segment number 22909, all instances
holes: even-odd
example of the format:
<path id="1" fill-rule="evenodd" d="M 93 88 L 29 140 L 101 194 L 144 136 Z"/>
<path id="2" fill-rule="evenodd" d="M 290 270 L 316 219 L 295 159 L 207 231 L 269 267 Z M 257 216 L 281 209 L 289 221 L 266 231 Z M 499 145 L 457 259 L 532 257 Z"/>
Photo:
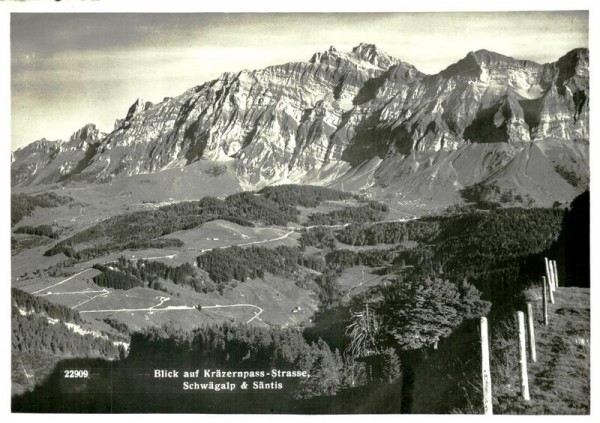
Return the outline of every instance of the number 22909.
<path id="1" fill-rule="evenodd" d="M 64 378 L 88 378 L 89 376 L 89 371 L 87 370 L 64 370 Z"/>

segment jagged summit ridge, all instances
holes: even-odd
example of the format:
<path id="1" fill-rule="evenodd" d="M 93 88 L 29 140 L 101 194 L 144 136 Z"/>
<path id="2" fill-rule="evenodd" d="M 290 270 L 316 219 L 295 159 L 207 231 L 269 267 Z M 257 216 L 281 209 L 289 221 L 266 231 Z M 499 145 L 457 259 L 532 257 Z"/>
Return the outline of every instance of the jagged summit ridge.
<path id="1" fill-rule="evenodd" d="M 72 141 L 76 141 L 78 140 L 94 142 L 100 138 L 100 132 L 94 123 L 90 123 L 85 125 L 81 128 L 72 134 L 69 140 Z"/>
<path id="2" fill-rule="evenodd" d="M 392 66 L 400 64 L 402 62 L 378 48 L 373 44 L 361 43 L 357 46 L 353 47 L 350 52 L 345 52 L 339 51 L 332 45 L 328 50 L 321 52 L 314 53 L 309 62 L 312 63 L 320 63 L 325 64 L 338 63 L 345 60 L 360 66 L 365 66 L 369 64 L 376 68 L 387 70 Z"/>
<path id="3" fill-rule="evenodd" d="M 425 75 L 412 66 L 389 55 L 374 45 L 362 43 L 346 53 L 333 47 L 313 55 L 309 61 L 288 63 L 256 70 L 231 72 L 155 104 L 137 98 L 110 134 L 103 136 L 90 127 L 73 138 L 93 140 L 76 163 L 62 158 L 63 152 L 36 150 L 36 163 L 30 167 L 25 155 L 16 153 L 13 165 L 13 185 L 52 182 L 72 177 L 71 168 L 90 180 L 102 182 L 121 177 L 183 166 L 198 160 L 230 161 L 242 187 L 253 188 L 280 182 L 303 182 L 329 184 L 371 163 L 370 186 L 389 179 L 397 180 L 388 164 L 396 160 L 407 160 L 414 154 L 433 154 L 458 151 L 470 145 L 517 145 L 554 139 L 571 142 L 589 141 L 589 63 L 587 49 L 573 50 L 555 62 L 544 64 L 516 59 L 486 50 L 473 51 L 438 74 Z M 416 164 L 405 171 L 406 175 L 428 168 L 429 164 Z M 490 175 L 493 167 L 481 164 L 480 179 Z M 455 190 L 466 185 L 466 181 L 457 176 Z M 42 167 L 47 175 L 39 177 Z"/>
<path id="4" fill-rule="evenodd" d="M 362 43 L 352 49 L 352 53 L 361 59 L 367 61 L 376 66 L 386 69 L 394 65 L 397 65 L 401 63 L 399 60 L 391 56 L 385 52 L 377 48 L 376 44 L 370 44 Z"/>
<path id="5" fill-rule="evenodd" d="M 107 135 L 99 130 L 95 124 L 89 123 L 76 131 L 70 136 L 68 141 L 59 140 L 49 141 L 43 138 L 15 151 L 12 155 L 11 175 L 13 183 L 25 185 L 33 184 L 54 183 L 65 179 L 78 165 L 82 165 L 87 154 L 95 151 L 95 147 Z"/>
<path id="6" fill-rule="evenodd" d="M 480 49 L 475 51 L 469 52 L 467 56 L 473 58 L 478 63 L 483 66 L 496 66 L 503 63 L 513 65 L 517 64 L 524 67 L 530 66 L 533 67 L 537 67 L 542 66 L 534 61 L 526 60 L 522 60 L 514 58 L 510 56 L 505 55 L 485 49 Z"/>

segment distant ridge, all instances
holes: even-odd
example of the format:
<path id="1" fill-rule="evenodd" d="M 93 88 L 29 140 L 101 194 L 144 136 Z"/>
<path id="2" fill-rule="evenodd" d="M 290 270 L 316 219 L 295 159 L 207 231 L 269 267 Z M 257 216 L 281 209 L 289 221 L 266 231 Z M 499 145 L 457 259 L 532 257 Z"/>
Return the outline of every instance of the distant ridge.
<path id="1" fill-rule="evenodd" d="M 345 53 L 332 48 L 315 54 L 306 62 L 289 63 L 258 70 L 228 73 L 156 104 L 137 99 L 110 134 L 102 134 L 91 124 L 74 133 L 68 142 L 40 140 L 13 152 L 11 171 L 13 187 L 72 181 L 100 182 L 184 166 L 198 160 L 233 162 L 233 173 L 243 187 L 250 189 L 278 183 L 307 183 L 336 186 L 344 182 L 347 189 L 371 191 L 374 195 L 411 197 L 444 203 L 458 202 L 468 187 L 491 199 L 510 198 L 522 205 L 567 202 L 588 186 L 589 176 L 589 50 L 581 48 L 570 51 L 555 62 L 543 64 L 513 58 L 486 50 L 471 52 L 436 75 L 425 75 L 413 66 L 387 54 L 373 44 L 362 43 Z"/>

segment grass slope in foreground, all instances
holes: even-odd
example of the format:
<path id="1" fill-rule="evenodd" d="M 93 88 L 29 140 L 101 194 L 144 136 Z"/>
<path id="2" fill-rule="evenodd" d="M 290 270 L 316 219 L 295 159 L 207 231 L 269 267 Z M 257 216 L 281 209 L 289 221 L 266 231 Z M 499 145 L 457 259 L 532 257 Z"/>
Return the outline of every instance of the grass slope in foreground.
<path id="1" fill-rule="evenodd" d="M 540 288 L 530 289 L 525 292 L 526 299 L 534 304 L 537 363 L 528 362 L 529 386 L 531 401 L 520 400 L 518 373 L 518 354 L 516 338 L 513 327 L 509 339 L 502 334 L 496 337 L 492 347 L 504 346 L 493 357 L 492 367 L 494 406 L 494 414 L 590 414 L 590 290 L 586 288 L 559 287 L 555 294 L 555 304 L 548 304 L 549 326 L 543 326 L 542 306 Z"/>

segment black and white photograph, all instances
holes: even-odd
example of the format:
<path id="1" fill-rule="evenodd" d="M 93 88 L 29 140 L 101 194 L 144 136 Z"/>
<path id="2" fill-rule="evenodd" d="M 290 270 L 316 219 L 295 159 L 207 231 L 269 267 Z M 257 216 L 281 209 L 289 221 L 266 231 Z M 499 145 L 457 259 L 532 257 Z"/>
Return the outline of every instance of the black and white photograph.
<path id="1" fill-rule="evenodd" d="M 145 9 L 109 10 L 94 8 L 103 2 L 37 2 L 5 3 L 7 91 L 4 132 L 7 206 L 5 270 L 4 304 L 10 308 L 10 355 L 4 359 L 11 413 L 153 413 L 224 414 L 591 415 L 590 121 L 590 10 L 585 8 L 534 10 L 398 10 L 258 10 Z"/>

